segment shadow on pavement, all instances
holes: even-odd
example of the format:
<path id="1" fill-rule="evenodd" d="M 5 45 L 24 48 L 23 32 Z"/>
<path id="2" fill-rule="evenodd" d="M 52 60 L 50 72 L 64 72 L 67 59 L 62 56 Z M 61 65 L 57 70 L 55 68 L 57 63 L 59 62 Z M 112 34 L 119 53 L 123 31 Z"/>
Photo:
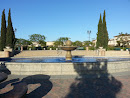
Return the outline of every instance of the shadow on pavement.
<path id="1" fill-rule="evenodd" d="M 98 61 L 95 63 L 74 63 L 74 67 L 75 71 L 79 74 L 79 78 L 76 78 L 74 83 L 71 84 L 69 93 L 67 94 L 65 98 L 116 98 L 116 94 L 120 91 L 122 87 L 122 83 L 114 78 L 113 76 L 108 73 L 107 68 L 107 60 L 103 60 L 105 61 Z M 83 71 L 78 71 L 81 70 Z"/>
<path id="2" fill-rule="evenodd" d="M 6 86 L 11 83 L 14 83 L 19 81 L 19 77 L 18 79 L 14 79 L 10 80 L 0 83 L 0 89 L 4 88 Z"/>
<path id="3" fill-rule="evenodd" d="M 40 86 L 32 91 L 28 94 L 27 93 L 27 98 L 42 98 L 44 96 L 52 89 L 53 85 L 49 79 L 50 79 L 50 76 L 46 75 L 33 75 L 26 77 L 21 80 L 21 82 L 24 82 L 28 84 L 26 85 L 33 84 L 40 84 Z"/>
<path id="4" fill-rule="evenodd" d="M 18 79 L 14 79 L 10 80 L 0 83 L 0 89 L 2 89 L 7 86 L 7 85 L 11 83 L 12 84 L 10 85 L 16 87 L 14 86 L 19 84 L 21 83 L 25 83 L 29 88 L 30 83 L 32 86 L 33 87 L 28 89 L 32 89 L 30 90 L 32 91 L 27 94 L 26 95 L 27 98 L 42 98 L 44 96 L 52 89 L 53 85 L 49 79 L 50 79 L 50 76 L 46 75 L 32 75 L 24 78 L 20 81 L 19 77 Z M 2 96 L 6 96 L 7 98 L 6 94 L 9 94 L 10 92 L 16 94 L 14 93 L 16 92 L 11 92 L 13 90 L 6 92 L 2 94 L 0 94 L 0 98 L 2 98 Z M 39 86 L 37 87 L 35 87 L 35 84 L 39 84 Z M 23 88 L 21 87 L 22 85 L 19 87 L 17 86 L 17 88 Z"/>

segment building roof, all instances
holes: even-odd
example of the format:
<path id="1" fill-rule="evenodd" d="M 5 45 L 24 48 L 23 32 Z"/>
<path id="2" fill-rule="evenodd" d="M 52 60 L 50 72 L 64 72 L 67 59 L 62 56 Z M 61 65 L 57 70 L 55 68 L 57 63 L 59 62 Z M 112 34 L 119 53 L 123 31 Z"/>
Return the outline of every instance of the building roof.
<path id="1" fill-rule="evenodd" d="M 120 34 L 116 36 L 113 37 L 125 36 L 130 36 L 130 34 Z"/>

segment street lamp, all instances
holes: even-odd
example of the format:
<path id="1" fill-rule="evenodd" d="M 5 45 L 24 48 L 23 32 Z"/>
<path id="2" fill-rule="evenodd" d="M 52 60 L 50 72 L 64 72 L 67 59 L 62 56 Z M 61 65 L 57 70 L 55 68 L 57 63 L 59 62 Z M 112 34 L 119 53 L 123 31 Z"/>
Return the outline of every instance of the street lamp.
<path id="1" fill-rule="evenodd" d="M 90 40 L 91 29 L 90 31 L 88 30 L 87 32 L 89 36 L 89 42 Z"/>

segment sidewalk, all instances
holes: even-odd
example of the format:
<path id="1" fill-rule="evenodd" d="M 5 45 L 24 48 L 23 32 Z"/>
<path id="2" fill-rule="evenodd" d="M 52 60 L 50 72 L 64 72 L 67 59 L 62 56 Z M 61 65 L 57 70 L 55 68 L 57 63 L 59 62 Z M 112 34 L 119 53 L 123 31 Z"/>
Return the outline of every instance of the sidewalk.
<path id="1" fill-rule="evenodd" d="M 39 75 L 31 76 L 17 76 L 9 75 L 8 79 L 2 83 L 0 85 L 0 94 L 7 92 L 13 88 L 10 84 L 14 82 L 20 81 L 18 79 L 18 78 L 22 79 L 23 77 L 23 81 L 27 83 L 28 84 L 28 88 L 27 97 L 30 98 L 42 98 L 40 97 L 47 98 L 130 98 L 130 72 L 126 72 L 122 73 L 117 73 L 109 75 L 107 74 L 102 76 L 101 74 L 99 75 L 94 76 L 96 77 L 87 76 L 81 75 L 83 76 L 52 76 L 50 77 L 46 75 L 46 76 Z"/>

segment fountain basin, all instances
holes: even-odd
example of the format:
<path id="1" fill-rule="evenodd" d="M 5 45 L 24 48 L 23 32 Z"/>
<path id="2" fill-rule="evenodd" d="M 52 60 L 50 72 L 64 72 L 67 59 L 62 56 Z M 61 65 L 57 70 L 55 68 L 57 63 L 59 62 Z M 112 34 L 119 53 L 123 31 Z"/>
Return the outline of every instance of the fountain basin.
<path id="1" fill-rule="evenodd" d="M 27 61 L 31 59 L 33 59 L 33 61 L 38 60 L 37 58 L 28 58 L 28 60 L 26 59 L 26 64 L 22 57 L 22 62 L 20 62 L 20 59 L 21 58 L 14 58 L 15 60 L 16 61 L 16 59 L 19 60 L 19 61 L 15 62 L 14 61 L 10 62 L 5 61 L 3 62 L 5 66 L 1 66 L 0 70 L 6 70 L 8 69 L 11 73 L 13 75 L 33 75 L 38 74 L 55 75 L 72 75 L 87 74 L 110 73 L 114 73 L 121 72 L 130 71 L 130 58 L 114 58 L 112 59 L 108 58 L 99 58 L 99 56 L 96 60 L 94 56 L 93 60 L 92 58 L 85 62 L 84 60 L 88 58 L 74 58 L 73 57 L 72 62 L 67 62 L 66 63 L 65 58 L 61 57 L 61 58 L 50 59 L 48 60 L 53 60 L 53 62 L 28 62 Z M 57 59 L 62 62 L 54 62 L 56 60 L 57 61 Z M 82 62 L 80 61 L 81 59 L 82 61 Z M 116 60 L 112 60 L 114 59 L 115 59 Z"/>
<path id="2" fill-rule="evenodd" d="M 74 46 L 63 46 L 58 48 L 61 48 L 62 50 L 69 51 L 74 50 L 78 47 Z"/>
<path id="3" fill-rule="evenodd" d="M 66 61 L 72 61 L 72 56 L 71 51 L 75 50 L 77 47 L 75 46 L 64 46 L 60 47 L 61 49 L 67 51 L 66 54 Z"/>

